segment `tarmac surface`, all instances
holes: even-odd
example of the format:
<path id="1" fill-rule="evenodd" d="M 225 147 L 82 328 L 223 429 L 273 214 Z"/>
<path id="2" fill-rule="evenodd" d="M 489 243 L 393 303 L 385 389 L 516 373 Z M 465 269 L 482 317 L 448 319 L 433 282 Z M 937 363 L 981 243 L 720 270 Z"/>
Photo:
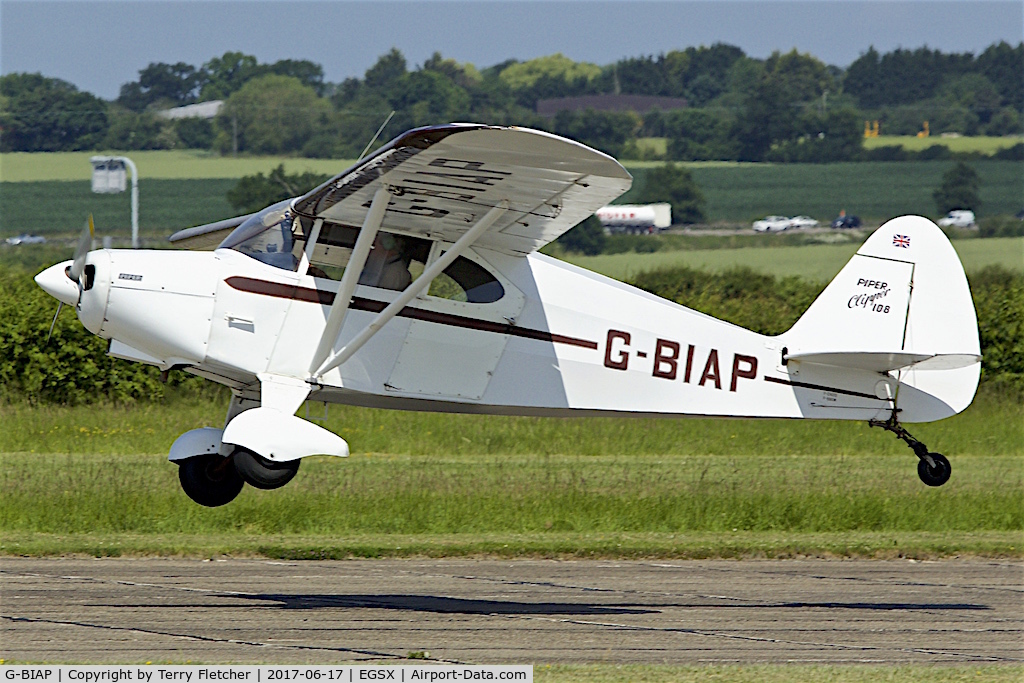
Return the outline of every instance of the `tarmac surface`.
<path id="1" fill-rule="evenodd" d="M 1024 563 L 990 560 L 924 562 L 831 560 L 723 561 L 366 560 L 309 561 L 138 559 L 45 559 L 1 558 L 0 563 L 0 657 L 10 662 L 91 663 L 286 663 L 397 662 L 416 652 L 429 652 L 429 659 L 463 663 L 911 663 L 1024 662 Z"/>

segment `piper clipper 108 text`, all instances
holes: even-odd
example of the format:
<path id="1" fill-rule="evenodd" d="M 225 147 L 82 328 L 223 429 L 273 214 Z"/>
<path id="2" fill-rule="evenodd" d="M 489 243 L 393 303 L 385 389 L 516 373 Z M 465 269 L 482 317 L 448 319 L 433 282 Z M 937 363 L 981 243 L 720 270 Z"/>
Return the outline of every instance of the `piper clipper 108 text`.
<path id="1" fill-rule="evenodd" d="M 980 374 L 980 350 L 975 311 L 962 265 L 944 234 L 928 219 L 904 215 L 878 228 L 790 330 L 774 338 L 757 334 L 547 256 L 536 251 L 630 188 L 632 177 L 615 159 L 575 142 L 529 129 L 465 124 L 410 130 L 319 188 L 254 214 L 179 232 L 170 239 L 189 250 L 93 250 L 86 234 L 73 259 L 38 274 L 37 283 L 61 302 L 74 306 L 86 329 L 110 341 L 109 355 L 166 369 L 179 368 L 230 387 L 233 395 L 223 427 L 189 430 L 169 450 L 185 492 L 201 505 L 218 506 L 233 500 L 246 483 L 267 490 L 285 485 L 309 454 L 348 455 L 348 444 L 339 436 L 294 414 L 306 400 L 382 408 L 536 416 L 612 415 L 757 417 L 862 420 L 893 432 L 914 449 L 922 481 L 936 487 L 950 478 L 950 462 L 909 435 L 901 423 L 935 421 L 959 413 L 972 402 Z"/>

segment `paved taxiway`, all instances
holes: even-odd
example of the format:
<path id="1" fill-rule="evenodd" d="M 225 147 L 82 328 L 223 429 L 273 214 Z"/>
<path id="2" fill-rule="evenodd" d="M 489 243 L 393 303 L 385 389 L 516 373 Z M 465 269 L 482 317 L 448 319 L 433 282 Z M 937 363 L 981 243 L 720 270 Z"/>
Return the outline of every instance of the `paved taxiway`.
<path id="1" fill-rule="evenodd" d="M 17 661 L 86 662 L 326 663 L 399 660 L 411 652 L 428 651 L 432 659 L 469 663 L 634 662 L 656 663 L 749 662 L 890 662 L 947 663 L 1024 661 L 1024 564 L 981 560 L 912 563 L 908 561 L 584 561 L 406 560 L 314 562 L 243 560 L 211 561 L 155 559 L 2 559 L 0 568 L 0 658 Z"/>

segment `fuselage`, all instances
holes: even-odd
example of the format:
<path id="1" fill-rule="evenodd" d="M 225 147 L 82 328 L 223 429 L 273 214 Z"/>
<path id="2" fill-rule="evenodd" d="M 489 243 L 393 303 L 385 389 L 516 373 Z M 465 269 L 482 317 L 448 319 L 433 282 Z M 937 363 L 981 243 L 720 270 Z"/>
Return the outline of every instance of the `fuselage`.
<path id="1" fill-rule="evenodd" d="M 417 298 L 343 365 L 312 381 L 309 363 L 322 334 L 338 282 L 274 267 L 227 248 L 212 252 L 103 250 L 88 253 L 93 279 L 82 293 L 77 313 L 88 330 L 111 341 L 111 355 L 164 367 L 180 367 L 258 398 L 261 377 L 275 375 L 313 382 L 312 400 L 387 408 L 531 415 L 620 414 L 869 419 L 884 417 L 894 385 L 873 372 L 833 371 L 819 366 L 804 379 L 782 364 L 782 339 L 763 336 L 686 308 L 630 286 L 536 253 L 520 257 L 477 248 L 470 257 L 496 276 L 505 293 L 492 303 L 471 303 L 424 295 Z M 371 321 L 399 292 L 359 285 L 334 350 L 341 348 Z M 67 263 L 56 265 L 39 278 L 55 282 Z"/>

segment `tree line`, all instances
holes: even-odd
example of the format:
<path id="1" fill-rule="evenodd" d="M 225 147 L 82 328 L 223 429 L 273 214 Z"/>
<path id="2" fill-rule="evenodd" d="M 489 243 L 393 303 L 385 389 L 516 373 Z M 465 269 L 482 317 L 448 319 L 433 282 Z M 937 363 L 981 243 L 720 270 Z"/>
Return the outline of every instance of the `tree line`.
<path id="1" fill-rule="evenodd" d="M 931 131 L 976 135 L 1007 135 L 1024 133 L 1024 41 L 1015 47 L 1001 41 L 978 54 L 942 52 L 925 48 L 878 53 L 873 47 L 843 70 L 796 50 L 759 59 L 747 56 L 739 47 L 718 44 L 624 59 L 606 66 L 574 61 L 560 54 L 524 61 L 510 60 L 482 69 L 435 53 L 421 65 L 410 66 L 397 48 L 381 56 L 361 77 L 326 83 L 321 65 L 303 59 L 263 63 L 241 52 L 229 52 L 198 66 L 152 62 L 109 103 L 62 80 L 17 72 L 0 78 L 0 151 L 56 151 L 103 148 L 117 150 L 195 148 L 242 154 L 294 154 L 311 157 L 351 158 L 357 156 L 391 111 L 396 112 L 382 138 L 412 127 L 457 121 L 525 125 L 567 136 L 623 158 L 663 157 L 672 160 L 716 160 L 817 162 L 900 156 L 892 150 L 866 152 L 862 147 L 864 121 L 879 121 L 883 134 L 914 134 L 929 120 Z M 687 109 L 647 112 L 563 111 L 550 118 L 536 114 L 537 100 L 595 94 L 656 95 L 686 99 Z M 225 101 L 215 119 L 166 119 L 157 115 L 162 109 L 211 100 Z M 653 152 L 637 140 L 652 137 L 668 139 L 665 153 Z"/>

